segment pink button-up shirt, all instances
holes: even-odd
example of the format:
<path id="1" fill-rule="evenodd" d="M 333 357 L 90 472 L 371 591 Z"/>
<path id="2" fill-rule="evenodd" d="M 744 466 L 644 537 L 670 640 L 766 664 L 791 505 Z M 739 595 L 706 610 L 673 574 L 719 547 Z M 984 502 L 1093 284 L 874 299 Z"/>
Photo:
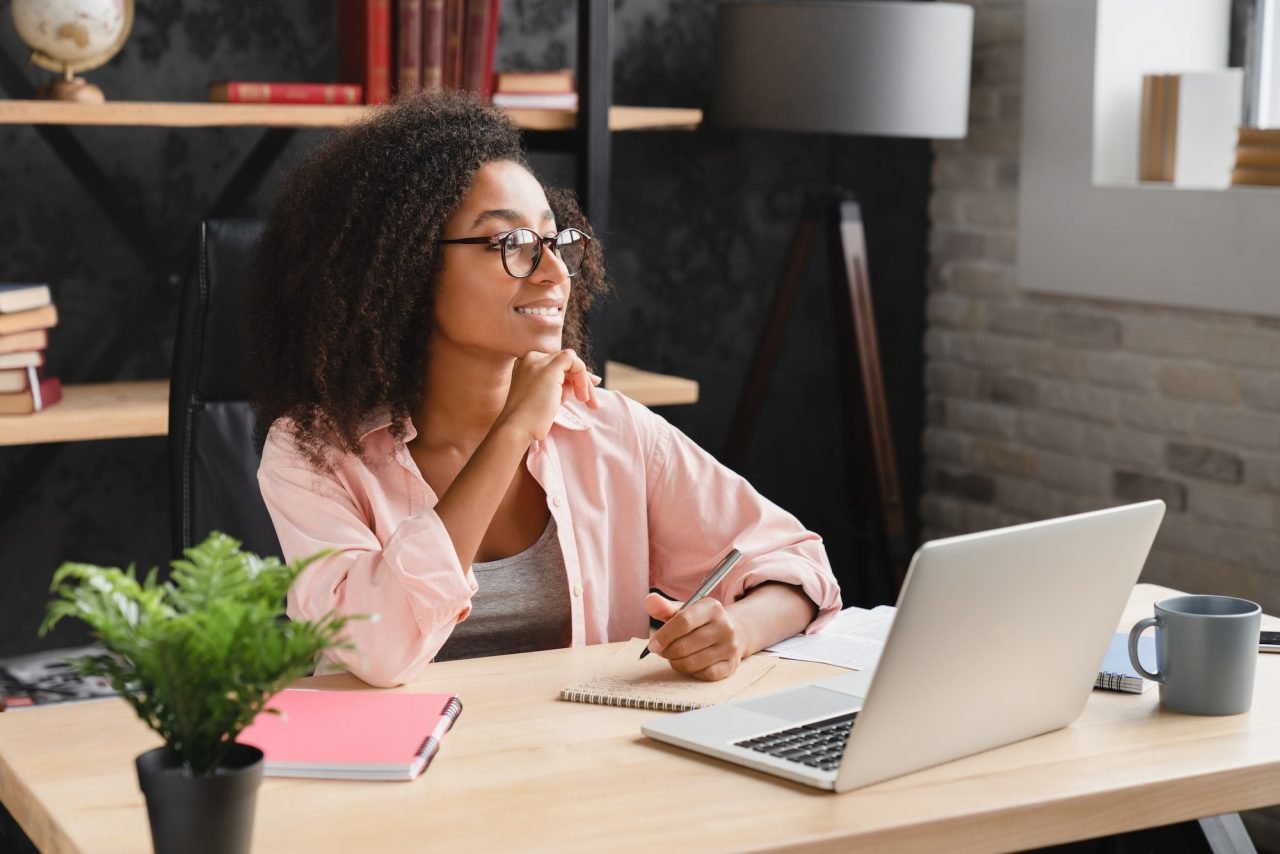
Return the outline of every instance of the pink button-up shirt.
<path id="1" fill-rule="evenodd" d="M 572 398 L 563 405 L 547 437 L 530 445 L 527 467 L 545 492 L 564 556 L 574 646 L 648 636 L 648 619 L 643 600 L 651 586 L 679 599 L 687 598 L 719 560 L 735 545 L 745 556 L 712 593 L 727 604 L 766 580 L 798 585 L 820 610 L 806 631 L 813 632 L 840 610 L 840 594 L 820 539 L 658 415 L 618 393 L 598 389 L 601 408 L 593 411 Z M 297 578 L 288 595 L 288 613 L 295 619 L 318 619 L 332 610 L 342 614 L 379 614 L 377 621 L 353 620 L 346 634 L 355 649 L 326 654 L 372 686 L 392 686 L 412 679 L 431 661 L 457 623 L 468 616 L 477 581 L 460 563 L 446 528 L 433 509 L 438 499 L 421 475 L 405 444 L 392 438 L 387 419 L 362 437 L 363 455 L 339 454 L 331 472 L 315 471 L 295 447 L 287 421 L 276 422 L 268 435 L 257 477 L 285 556 L 289 561 L 329 548 L 337 552 L 312 564 Z M 406 424 L 408 440 L 416 434 L 412 424 Z"/>

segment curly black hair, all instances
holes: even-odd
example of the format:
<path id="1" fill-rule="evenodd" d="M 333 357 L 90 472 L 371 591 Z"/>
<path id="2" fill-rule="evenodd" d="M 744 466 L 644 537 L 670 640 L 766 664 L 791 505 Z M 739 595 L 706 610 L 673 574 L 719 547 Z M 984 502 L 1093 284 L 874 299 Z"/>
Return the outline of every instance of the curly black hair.
<path id="1" fill-rule="evenodd" d="M 360 428 L 372 414 L 386 412 L 394 421 L 392 433 L 403 440 L 402 419 L 412 415 L 423 398 L 428 345 L 434 324 L 434 290 L 442 259 L 438 244 L 445 222 L 455 212 L 483 164 L 508 160 L 528 168 L 517 126 L 502 111 L 457 92 L 411 96 L 379 110 L 373 119 L 337 132 L 285 179 L 256 250 L 243 325 L 251 401 L 256 412 L 258 446 L 278 418 L 291 418 L 300 448 L 316 467 L 327 467 L 331 448 L 360 454 Z M 592 239 L 566 308 L 563 342 L 590 362 L 585 316 L 594 299 L 607 290 L 600 242 Z M 547 187 L 547 197 L 559 228 L 574 226 L 594 236 L 572 192 Z"/>

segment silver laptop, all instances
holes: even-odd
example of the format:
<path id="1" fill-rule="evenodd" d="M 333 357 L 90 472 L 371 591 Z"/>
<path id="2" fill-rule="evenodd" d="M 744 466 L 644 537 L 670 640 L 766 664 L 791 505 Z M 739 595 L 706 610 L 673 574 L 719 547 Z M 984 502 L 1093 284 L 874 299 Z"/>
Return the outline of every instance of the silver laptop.
<path id="1" fill-rule="evenodd" d="M 819 788 L 842 792 L 1064 727 L 1077 718 L 1086 703 L 1099 668 L 1164 515 L 1164 502 L 1153 501 L 924 543 L 915 554 L 898 600 L 897 614 L 876 670 L 855 672 L 797 688 L 653 720 L 641 727 L 646 736 Z"/>

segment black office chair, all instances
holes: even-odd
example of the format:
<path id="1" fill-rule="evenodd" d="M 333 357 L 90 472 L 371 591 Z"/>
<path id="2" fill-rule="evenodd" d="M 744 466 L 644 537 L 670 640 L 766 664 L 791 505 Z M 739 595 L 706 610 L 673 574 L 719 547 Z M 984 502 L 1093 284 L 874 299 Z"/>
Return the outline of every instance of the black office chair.
<path id="1" fill-rule="evenodd" d="M 243 362 L 240 318 L 248 286 L 247 278 L 252 251 L 264 228 L 260 220 L 211 220 L 203 223 L 197 264 L 184 289 L 177 328 L 169 403 L 170 475 L 173 549 L 175 554 L 203 540 L 214 529 L 239 539 L 246 549 L 261 555 L 281 555 L 280 546 L 257 484 L 258 455 L 253 441 L 254 419 L 250 406 Z"/>

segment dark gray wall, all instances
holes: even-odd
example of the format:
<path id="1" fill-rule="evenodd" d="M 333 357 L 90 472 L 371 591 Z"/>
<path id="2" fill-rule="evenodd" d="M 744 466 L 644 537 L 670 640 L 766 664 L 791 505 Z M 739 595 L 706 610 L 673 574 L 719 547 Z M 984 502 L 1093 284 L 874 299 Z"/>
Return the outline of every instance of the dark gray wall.
<path id="1" fill-rule="evenodd" d="M 902 476 L 914 512 L 919 477 L 923 309 L 930 154 L 928 143 L 705 129 L 692 133 L 631 133 L 614 135 L 611 226 L 605 247 L 616 291 L 609 313 L 612 355 L 639 366 L 694 377 L 703 385 L 700 404 L 663 413 L 708 449 L 719 452 L 805 187 L 835 181 L 859 193 L 867 220 L 869 252 Z M 198 222 L 262 132 L 254 129 L 75 128 L 70 132 L 110 179 L 133 224 L 151 236 L 136 253 L 33 127 L 0 125 L 0 281 L 43 280 L 52 283 L 63 320 L 50 341 L 49 370 L 70 383 L 165 377 L 169 370 L 180 281 Z M 80 640 L 72 624 L 49 638 L 36 639 L 51 572 L 62 560 L 153 566 L 169 559 L 167 468 L 164 439 L 136 439 L 0 449 L 0 656 Z M 336 64 L 331 1 L 295 0 L 248 4 L 222 0 L 176 0 L 163 4 L 141 3 L 132 36 L 116 60 L 89 75 L 114 100 L 202 100 L 211 79 L 330 80 Z M 824 536 L 850 602 L 860 599 L 854 527 L 841 478 L 841 428 L 822 263 L 814 264 L 743 473 L 763 491 Z M 706 107 L 711 89 L 715 4 L 707 0 L 614 0 L 615 103 Z M 552 68 L 573 63 L 576 14 L 573 0 L 504 0 L 498 67 Z M 241 215 L 260 213 L 278 176 L 323 134 L 300 133 Z M 19 64 L 26 54 L 9 21 L 8 0 L 0 0 L 0 51 Z M 546 176 L 572 175 L 563 157 L 537 157 L 534 162 Z M 47 74 L 26 68 L 26 79 L 41 83 Z M 881 601 L 889 594 L 881 585 L 870 596 Z"/>

